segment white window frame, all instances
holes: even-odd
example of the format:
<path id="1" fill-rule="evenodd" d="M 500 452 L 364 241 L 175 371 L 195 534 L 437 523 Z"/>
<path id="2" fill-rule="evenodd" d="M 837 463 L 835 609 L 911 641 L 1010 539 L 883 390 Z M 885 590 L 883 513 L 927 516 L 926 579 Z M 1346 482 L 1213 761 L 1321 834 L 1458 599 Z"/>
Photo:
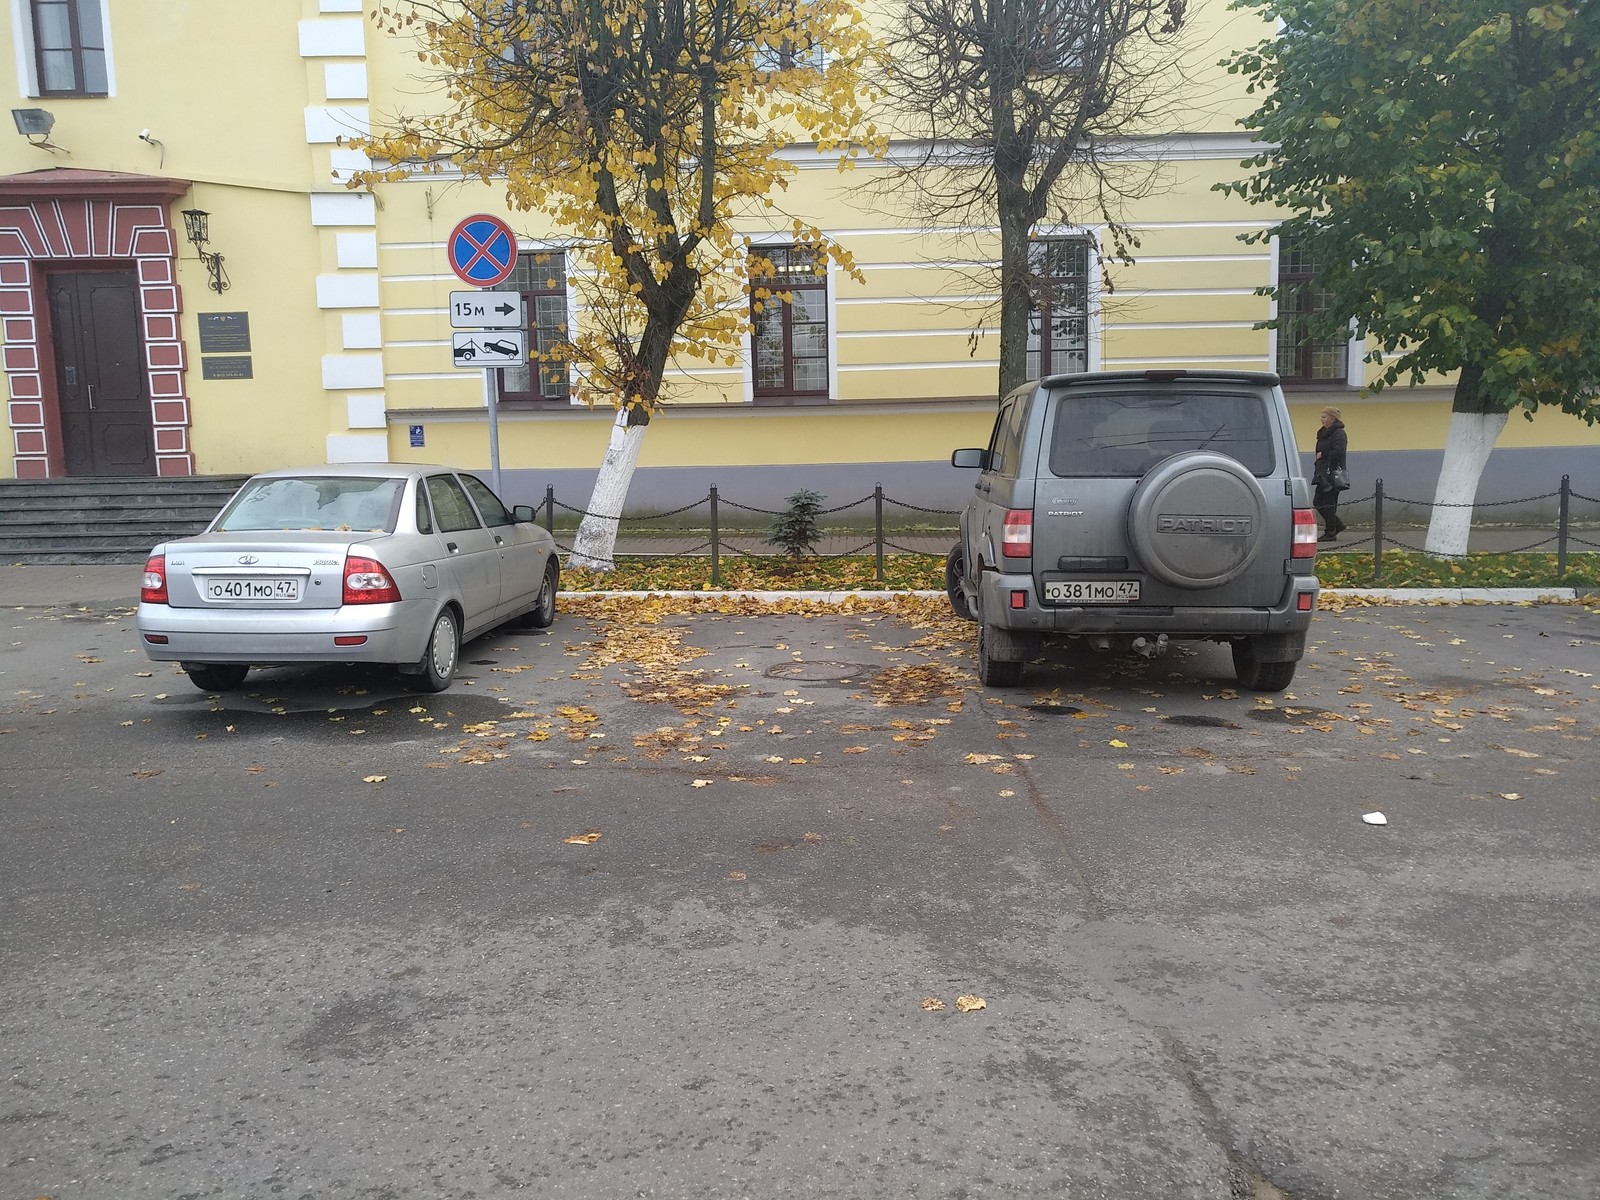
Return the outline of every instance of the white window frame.
<path id="1" fill-rule="evenodd" d="M 817 406 L 836 403 L 839 397 L 838 326 L 836 298 L 836 266 L 830 258 L 824 279 L 825 304 L 827 319 L 827 395 L 808 402 Z M 741 386 L 743 403 L 755 407 L 784 408 L 782 404 L 763 400 L 758 403 L 754 390 L 754 326 L 745 335 Z M 787 247 L 795 245 L 794 233 L 787 231 L 748 235 L 749 250 L 756 251 L 763 247 Z"/>
<path id="2" fill-rule="evenodd" d="M 97 99 L 102 97 L 59 96 L 42 97 L 37 62 L 31 6 L 27 0 L 12 0 L 12 20 L 19 95 L 28 99 L 62 100 Z M 117 87 L 110 6 L 110 0 L 100 0 L 101 26 L 105 44 L 106 98 L 117 95 Z"/>
<path id="3" fill-rule="evenodd" d="M 1103 363 L 1103 320 L 1101 306 L 1103 294 L 1103 258 L 1099 248 L 1105 233 L 1104 227 L 1072 224 L 1039 224 L 1030 231 L 1029 243 L 1048 240 L 1086 239 L 1088 243 L 1086 262 L 1086 371 L 1100 371 Z"/>

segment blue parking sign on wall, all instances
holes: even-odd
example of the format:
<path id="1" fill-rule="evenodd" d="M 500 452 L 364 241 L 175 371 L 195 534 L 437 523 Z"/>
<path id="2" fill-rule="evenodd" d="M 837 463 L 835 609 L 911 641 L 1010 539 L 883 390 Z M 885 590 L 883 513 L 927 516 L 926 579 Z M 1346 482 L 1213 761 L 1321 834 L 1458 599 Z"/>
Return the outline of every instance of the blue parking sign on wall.
<path id="1" fill-rule="evenodd" d="M 424 430 L 424 426 L 419 424 L 409 425 L 409 445 L 414 448 L 419 448 L 425 446 Z"/>

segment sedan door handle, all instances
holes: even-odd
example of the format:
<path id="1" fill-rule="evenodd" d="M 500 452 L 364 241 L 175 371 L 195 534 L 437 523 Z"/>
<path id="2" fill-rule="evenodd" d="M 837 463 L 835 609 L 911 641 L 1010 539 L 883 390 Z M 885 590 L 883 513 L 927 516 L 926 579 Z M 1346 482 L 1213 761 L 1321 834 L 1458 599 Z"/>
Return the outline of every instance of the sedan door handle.
<path id="1" fill-rule="evenodd" d="M 452 553 L 459 553 L 457 543 L 451 542 L 447 542 L 446 545 L 447 550 Z"/>
<path id="2" fill-rule="evenodd" d="M 503 540 L 499 535 L 495 535 L 494 538 L 495 544 L 498 546 L 502 546 L 505 544 Z"/>

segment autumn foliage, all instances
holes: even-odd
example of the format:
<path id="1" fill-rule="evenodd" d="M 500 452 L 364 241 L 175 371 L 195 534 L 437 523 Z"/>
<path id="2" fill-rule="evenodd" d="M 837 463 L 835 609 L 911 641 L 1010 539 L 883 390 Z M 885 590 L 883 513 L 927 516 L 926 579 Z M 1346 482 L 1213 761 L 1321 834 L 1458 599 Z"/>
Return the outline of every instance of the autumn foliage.
<path id="1" fill-rule="evenodd" d="M 866 114 L 862 82 L 877 49 L 848 0 L 542 0 L 539 4 L 501 0 L 416 1 L 383 6 L 375 15 L 384 33 L 414 40 L 422 78 L 434 88 L 419 112 L 394 114 L 361 146 L 375 162 L 353 185 L 369 187 L 448 169 L 502 188 L 512 210 L 541 214 L 568 247 L 569 285 L 579 294 L 583 320 L 566 345 L 547 353 L 571 360 L 580 397 L 647 413 L 661 400 L 665 367 L 676 356 L 707 366 L 737 363 L 752 315 L 750 250 L 743 229 L 765 229 L 854 275 L 850 255 L 810 224 L 785 216 L 778 200 L 797 169 L 781 155 L 797 143 L 839 155 L 841 168 L 879 143 Z"/>

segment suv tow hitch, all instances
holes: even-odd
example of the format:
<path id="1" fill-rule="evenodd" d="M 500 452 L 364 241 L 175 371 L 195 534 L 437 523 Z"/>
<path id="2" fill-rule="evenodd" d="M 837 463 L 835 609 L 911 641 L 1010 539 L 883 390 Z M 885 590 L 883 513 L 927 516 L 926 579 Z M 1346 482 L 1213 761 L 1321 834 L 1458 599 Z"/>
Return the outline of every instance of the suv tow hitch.
<path id="1" fill-rule="evenodd" d="M 1136 637 L 1131 644 L 1131 650 L 1135 653 L 1151 659 L 1164 655 L 1168 651 L 1169 645 L 1169 639 L 1167 633 L 1157 634 L 1153 641 L 1143 636 Z"/>

